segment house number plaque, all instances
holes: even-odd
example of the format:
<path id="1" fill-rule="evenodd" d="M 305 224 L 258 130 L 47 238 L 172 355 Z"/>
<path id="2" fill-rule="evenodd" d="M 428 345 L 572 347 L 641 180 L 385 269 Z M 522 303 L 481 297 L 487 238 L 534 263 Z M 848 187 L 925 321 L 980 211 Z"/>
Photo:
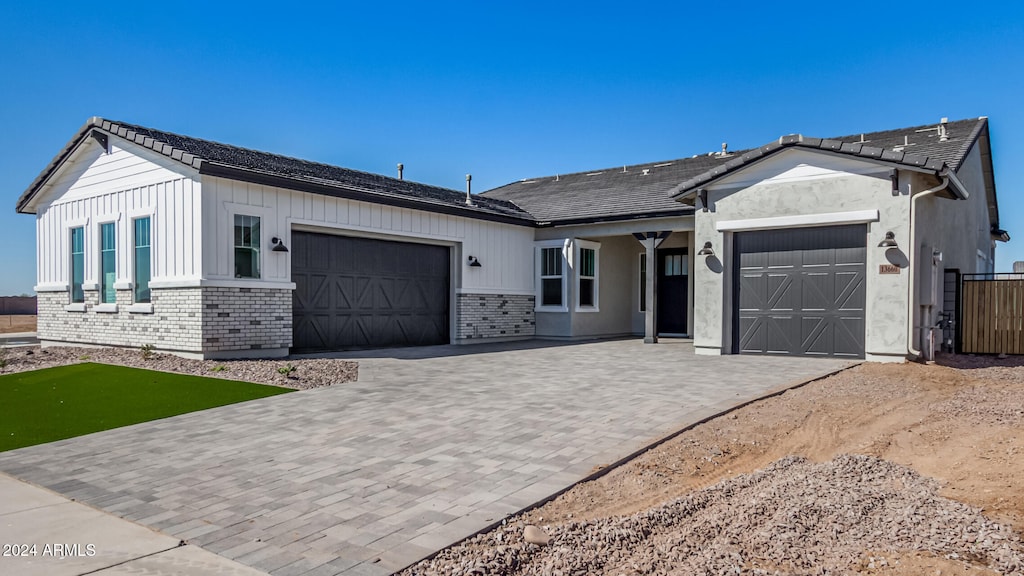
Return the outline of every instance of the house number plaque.
<path id="1" fill-rule="evenodd" d="M 899 266 L 892 264 L 879 264 L 879 274 L 900 274 L 901 270 Z"/>

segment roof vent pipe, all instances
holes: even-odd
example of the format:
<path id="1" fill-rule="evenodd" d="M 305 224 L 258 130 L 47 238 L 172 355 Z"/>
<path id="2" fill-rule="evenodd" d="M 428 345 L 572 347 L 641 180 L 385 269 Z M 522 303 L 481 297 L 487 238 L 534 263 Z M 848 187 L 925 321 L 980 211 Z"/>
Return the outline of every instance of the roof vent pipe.
<path id="1" fill-rule="evenodd" d="M 472 174 L 466 174 L 466 205 L 470 206 L 474 205 L 471 199 L 471 186 Z"/>
<path id="2" fill-rule="evenodd" d="M 948 119 L 947 117 L 942 117 L 938 129 L 938 133 L 940 142 L 948 141 L 947 127 Z"/>
<path id="3" fill-rule="evenodd" d="M 397 165 L 398 175 L 398 179 L 403 181 L 404 177 L 403 179 L 404 164 L 402 163 L 398 163 Z"/>
<path id="4" fill-rule="evenodd" d="M 727 155 L 727 146 L 728 146 L 726 142 L 723 142 L 721 146 L 721 155 L 723 156 Z"/>

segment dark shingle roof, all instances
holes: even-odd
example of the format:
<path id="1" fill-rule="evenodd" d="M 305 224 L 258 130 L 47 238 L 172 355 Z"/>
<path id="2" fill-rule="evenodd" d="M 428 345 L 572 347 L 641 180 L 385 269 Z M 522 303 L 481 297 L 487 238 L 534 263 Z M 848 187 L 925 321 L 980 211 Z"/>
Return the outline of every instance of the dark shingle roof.
<path id="1" fill-rule="evenodd" d="M 531 225 L 534 218 L 513 203 L 502 199 L 473 196 L 474 206 L 466 206 L 464 192 L 384 176 L 195 138 L 126 123 L 94 118 L 89 121 L 20 198 L 17 205 L 20 210 L 64 160 L 91 131 L 96 130 L 121 137 L 153 150 L 207 174 L 260 182 L 319 193 L 410 205 L 426 210 L 439 211 L 487 219 L 497 219 Z"/>
<path id="2" fill-rule="evenodd" d="M 715 153 L 668 161 L 607 169 L 573 174 L 526 179 L 484 192 L 484 196 L 512 201 L 542 221 L 565 223 L 577 220 L 593 220 L 679 214 L 688 208 L 672 198 L 731 172 L 781 148 L 796 145 L 939 171 L 945 164 L 954 170 L 959 167 L 974 141 L 986 125 L 986 119 L 980 118 L 946 123 L 947 140 L 941 142 L 935 124 L 870 133 L 856 135 L 825 139 L 787 136 L 759 148 L 738 151 L 723 155 Z"/>
<path id="3" fill-rule="evenodd" d="M 481 193 L 487 197 L 512 201 L 528 211 L 540 220 L 553 222 L 592 219 L 665 215 L 674 215 L 692 210 L 669 197 L 669 192 L 680 182 L 723 164 L 727 160 L 715 155 L 703 155 L 692 158 L 635 165 L 521 180 Z"/>
<path id="4" fill-rule="evenodd" d="M 473 196 L 474 206 L 466 206 L 464 192 L 228 145 L 95 117 L 87 123 L 17 201 L 21 211 L 80 142 L 95 131 L 114 135 L 134 142 L 208 174 L 326 194 L 525 225 L 640 218 L 686 214 L 694 209 L 674 199 L 785 147 L 796 146 L 879 160 L 927 170 L 958 169 L 975 141 L 988 125 L 985 118 L 955 121 L 946 124 L 947 140 L 941 140 L 934 124 L 826 139 L 787 136 L 761 147 L 722 154 L 714 153 L 679 159 L 517 181 Z"/>

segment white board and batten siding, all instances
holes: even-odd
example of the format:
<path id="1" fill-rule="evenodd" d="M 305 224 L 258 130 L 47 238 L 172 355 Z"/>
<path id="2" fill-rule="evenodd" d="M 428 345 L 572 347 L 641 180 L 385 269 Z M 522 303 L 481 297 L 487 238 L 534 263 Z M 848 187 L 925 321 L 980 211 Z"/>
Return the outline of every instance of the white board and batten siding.
<path id="1" fill-rule="evenodd" d="M 452 246 L 454 257 L 461 267 L 461 286 L 457 275 L 453 276 L 453 288 L 460 293 L 504 294 L 533 294 L 533 228 L 526 226 L 519 226 L 296 191 L 215 177 L 203 176 L 203 224 L 208 238 L 203 247 L 204 277 L 213 280 L 231 280 L 233 273 L 233 228 L 234 214 L 261 216 L 262 272 L 263 280 L 269 283 L 290 282 L 290 254 L 272 253 L 271 237 L 283 238 L 290 247 L 290 232 L 294 229 L 413 242 L 439 243 Z M 481 262 L 481 267 L 468 267 L 466 260 L 470 254 Z"/>
<path id="2" fill-rule="evenodd" d="M 85 227 L 84 284 L 97 285 L 99 277 L 100 224 L 114 221 L 116 229 L 117 282 L 124 287 L 132 280 L 133 218 L 151 216 L 153 281 L 192 278 L 199 279 L 201 272 L 200 184 L 197 172 L 139 146 L 112 141 L 109 153 L 93 140 L 86 140 L 42 193 L 37 210 L 37 290 L 66 290 L 70 279 L 70 228 Z"/>

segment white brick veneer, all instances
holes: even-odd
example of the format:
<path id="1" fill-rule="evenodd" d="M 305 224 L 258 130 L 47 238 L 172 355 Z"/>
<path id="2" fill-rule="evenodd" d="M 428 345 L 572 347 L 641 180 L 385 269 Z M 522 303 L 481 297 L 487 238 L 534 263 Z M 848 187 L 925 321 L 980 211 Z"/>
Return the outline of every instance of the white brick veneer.
<path id="1" fill-rule="evenodd" d="M 131 290 L 117 290 L 118 311 L 114 313 L 96 312 L 98 292 L 85 291 L 86 312 L 65 311 L 69 296 L 63 292 L 40 292 L 38 303 L 38 333 L 40 340 L 50 342 L 135 347 L 151 344 L 158 350 L 186 353 L 212 357 L 227 357 L 235 355 L 261 355 L 261 351 L 286 350 L 291 346 L 292 304 L 291 289 L 198 287 L 194 288 L 152 289 L 153 314 L 130 313 Z"/>
<path id="2" fill-rule="evenodd" d="M 528 295 L 458 294 L 456 301 L 457 314 L 456 339 L 463 342 L 484 339 L 511 339 L 521 337 L 532 337 L 535 333 L 535 296 Z"/>
<path id="3" fill-rule="evenodd" d="M 292 291 L 284 289 L 238 288 L 207 287 L 202 289 L 202 335 L 204 352 L 217 352 L 247 350 L 288 349 L 292 343 Z"/>

